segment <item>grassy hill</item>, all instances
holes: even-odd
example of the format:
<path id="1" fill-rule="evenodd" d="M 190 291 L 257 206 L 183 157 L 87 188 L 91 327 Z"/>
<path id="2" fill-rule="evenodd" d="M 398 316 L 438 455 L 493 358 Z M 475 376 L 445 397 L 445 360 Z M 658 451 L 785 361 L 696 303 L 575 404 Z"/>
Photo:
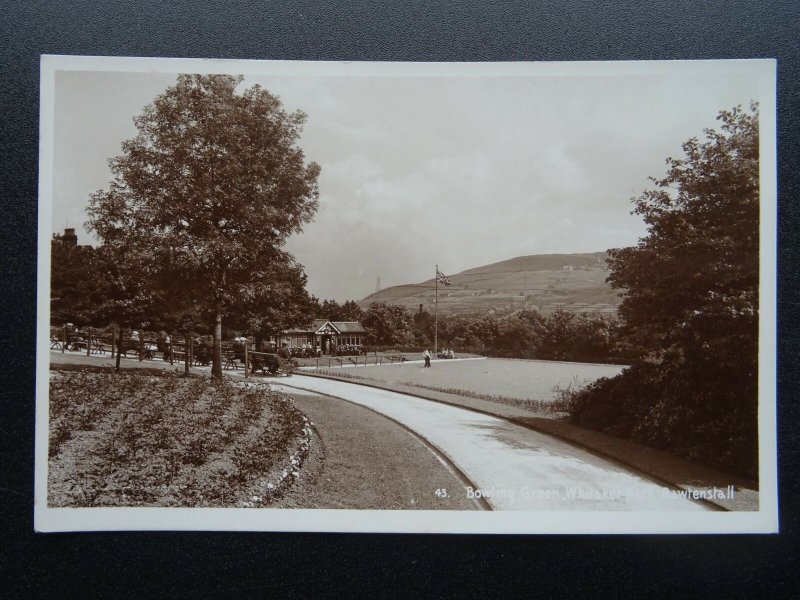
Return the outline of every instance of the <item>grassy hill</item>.
<path id="1" fill-rule="evenodd" d="M 439 312 L 445 314 L 475 314 L 493 311 L 497 314 L 509 313 L 524 308 L 536 308 L 544 313 L 550 313 L 558 307 L 577 313 L 589 313 L 616 314 L 616 307 L 620 302 L 617 291 L 612 290 L 605 280 L 608 275 L 605 252 L 584 254 L 555 254 L 523 256 L 471 269 L 449 276 L 453 285 L 446 287 L 439 284 Z M 373 302 L 384 302 L 394 305 L 401 305 L 415 312 L 421 303 L 426 311 L 434 311 L 434 279 L 423 282 L 389 287 L 368 296 L 358 303 L 363 309 Z"/>

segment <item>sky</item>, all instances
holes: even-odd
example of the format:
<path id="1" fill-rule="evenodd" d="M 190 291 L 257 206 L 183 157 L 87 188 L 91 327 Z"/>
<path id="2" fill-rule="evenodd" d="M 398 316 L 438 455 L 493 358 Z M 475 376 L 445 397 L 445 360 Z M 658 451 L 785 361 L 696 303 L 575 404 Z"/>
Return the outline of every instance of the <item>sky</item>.
<path id="1" fill-rule="evenodd" d="M 300 143 L 308 161 L 321 164 L 319 209 L 313 221 L 287 242 L 287 248 L 306 269 L 310 294 L 340 301 L 359 299 L 375 291 L 378 277 L 383 287 L 432 279 L 436 264 L 446 274 L 530 254 L 594 252 L 633 244 L 646 233 L 643 222 L 631 212 L 631 199 L 650 186 L 649 178 L 664 175 L 667 156 L 679 157 L 682 142 L 716 125 L 718 112 L 758 98 L 757 83 L 752 76 L 723 69 L 720 73 L 676 72 L 612 76 L 381 76 L 247 75 L 243 87 L 258 83 L 280 97 L 287 111 L 301 110 L 309 116 Z M 54 90 L 53 168 L 53 233 L 76 227 L 80 243 L 97 243 L 83 228 L 90 193 L 107 187 L 111 177 L 107 160 L 121 152 L 121 143 L 136 134 L 132 118 L 175 81 L 177 74 L 154 72 L 56 71 Z"/>

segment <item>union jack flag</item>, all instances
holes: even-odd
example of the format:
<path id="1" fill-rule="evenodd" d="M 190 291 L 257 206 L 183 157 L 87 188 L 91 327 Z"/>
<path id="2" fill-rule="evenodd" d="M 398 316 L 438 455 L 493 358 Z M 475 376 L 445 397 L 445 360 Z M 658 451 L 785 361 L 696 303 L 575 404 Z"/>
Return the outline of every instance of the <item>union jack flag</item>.
<path id="1" fill-rule="evenodd" d="M 436 273 L 436 280 L 446 286 L 450 286 L 451 285 L 451 281 L 442 273 L 437 268 Z"/>

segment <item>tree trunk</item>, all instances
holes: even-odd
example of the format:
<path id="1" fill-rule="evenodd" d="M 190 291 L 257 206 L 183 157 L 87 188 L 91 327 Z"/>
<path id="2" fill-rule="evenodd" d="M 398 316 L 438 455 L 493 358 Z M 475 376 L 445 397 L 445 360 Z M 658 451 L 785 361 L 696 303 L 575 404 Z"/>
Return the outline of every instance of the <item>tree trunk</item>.
<path id="1" fill-rule="evenodd" d="M 189 374 L 190 364 L 190 357 L 192 353 L 192 339 L 190 333 L 185 331 L 184 354 L 184 371 L 186 376 L 190 375 Z"/>
<path id="2" fill-rule="evenodd" d="M 221 345 L 222 331 L 222 315 L 220 311 L 216 311 L 215 320 L 213 350 L 212 379 L 222 380 L 222 349 Z"/>
<path id="3" fill-rule="evenodd" d="M 120 365 L 121 355 L 123 347 L 123 327 L 120 326 L 118 329 L 118 338 L 116 360 L 116 371 L 120 371 Z"/>

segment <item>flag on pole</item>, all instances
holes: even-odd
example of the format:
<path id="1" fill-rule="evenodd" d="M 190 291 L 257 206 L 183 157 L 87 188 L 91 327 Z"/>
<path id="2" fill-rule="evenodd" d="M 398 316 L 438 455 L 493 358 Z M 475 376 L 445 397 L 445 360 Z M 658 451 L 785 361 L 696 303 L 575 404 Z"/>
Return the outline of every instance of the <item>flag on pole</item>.
<path id="1" fill-rule="evenodd" d="M 442 273 L 437 268 L 436 273 L 436 280 L 446 286 L 450 286 L 451 285 L 451 281 Z"/>

